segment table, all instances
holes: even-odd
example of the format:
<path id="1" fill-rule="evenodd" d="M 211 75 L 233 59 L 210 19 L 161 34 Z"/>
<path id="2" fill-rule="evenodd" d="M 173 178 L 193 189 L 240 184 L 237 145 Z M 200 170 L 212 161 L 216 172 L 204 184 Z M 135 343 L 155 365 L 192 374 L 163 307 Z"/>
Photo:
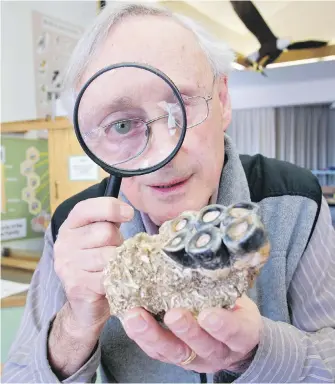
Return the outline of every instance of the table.
<path id="1" fill-rule="evenodd" d="M 8 280 L 21 283 L 25 283 L 29 284 L 36 268 L 38 263 L 36 260 L 20 260 L 10 257 L 1 257 L 1 279 Z M 20 307 L 24 306 L 26 301 L 27 291 L 1 299 L 1 308 L 16 307 Z"/>

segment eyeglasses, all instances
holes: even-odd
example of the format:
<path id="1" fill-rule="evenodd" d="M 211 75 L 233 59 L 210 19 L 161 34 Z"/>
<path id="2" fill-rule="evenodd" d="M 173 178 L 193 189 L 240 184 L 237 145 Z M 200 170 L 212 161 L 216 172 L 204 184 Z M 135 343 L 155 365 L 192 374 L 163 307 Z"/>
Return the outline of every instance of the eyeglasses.
<path id="1" fill-rule="evenodd" d="M 145 120 L 139 117 L 111 119 L 108 124 L 104 124 L 93 129 L 83 135 L 84 139 L 96 145 L 108 145 L 103 141 L 98 140 L 103 137 L 108 137 L 107 142 L 119 143 L 122 148 L 122 153 L 131 153 L 136 155 L 129 157 L 125 160 L 120 161 L 118 164 L 124 163 L 137 157 L 143 153 L 147 146 L 152 133 L 152 127 L 154 123 L 162 119 L 166 119 L 166 123 L 171 135 L 175 134 L 177 129 L 182 127 L 183 121 L 182 111 L 180 105 L 176 103 L 169 103 L 165 101 L 156 104 L 159 108 L 164 110 L 165 113 L 149 120 Z M 213 93 L 215 82 L 214 77 L 210 95 L 206 96 L 183 96 L 187 120 L 187 130 L 201 124 L 209 117 L 209 103 L 213 98 Z M 137 115 L 131 111 L 129 115 Z"/>

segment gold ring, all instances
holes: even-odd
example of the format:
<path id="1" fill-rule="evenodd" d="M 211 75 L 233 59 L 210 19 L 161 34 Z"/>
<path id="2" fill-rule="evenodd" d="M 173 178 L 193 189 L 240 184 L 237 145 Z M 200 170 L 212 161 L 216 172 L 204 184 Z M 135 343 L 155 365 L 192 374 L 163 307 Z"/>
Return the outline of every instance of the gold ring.
<path id="1" fill-rule="evenodd" d="M 184 365 L 183 366 L 190 364 L 197 356 L 196 353 L 192 350 L 191 349 L 191 353 L 189 357 L 185 360 L 180 363 L 180 365 Z"/>

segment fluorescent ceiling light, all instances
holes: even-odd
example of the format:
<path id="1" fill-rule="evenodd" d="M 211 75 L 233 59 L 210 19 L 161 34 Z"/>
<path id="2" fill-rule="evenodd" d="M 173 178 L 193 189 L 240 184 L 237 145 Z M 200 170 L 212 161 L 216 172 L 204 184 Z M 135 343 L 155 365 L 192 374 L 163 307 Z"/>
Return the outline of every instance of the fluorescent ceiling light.
<path id="1" fill-rule="evenodd" d="M 237 70 L 245 70 L 246 68 L 242 65 L 236 62 L 233 62 L 232 65 L 233 68 Z"/>
<path id="2" fill-rule="evenodd" d="M 328 56 L 324 57 L 307 59 L 299 60 L 284 62 L 274 63 L 270 64 L 265 68 L 276 68 L 280 67 L 293 66 L 298 65 L 307 64 L 324 61 L 328 61 L 335 60 L 335 55 L 331 55 L 333 56 Z"/>
<path id="3" fill-rule="evenodd" d="M 283 67 L 300 65 L 313 63 L 325 61 L 335 61 L 335 55 L 330 55 L 332 56 L 327 56 L 318 58 L 314 58 L 299 60 L 283 62 L 269 64 L 266 68 L 266 69 Z M 232 62 L 232 67 L 237 70 L 243 70 L 250 69 L 236 62 Z"/>

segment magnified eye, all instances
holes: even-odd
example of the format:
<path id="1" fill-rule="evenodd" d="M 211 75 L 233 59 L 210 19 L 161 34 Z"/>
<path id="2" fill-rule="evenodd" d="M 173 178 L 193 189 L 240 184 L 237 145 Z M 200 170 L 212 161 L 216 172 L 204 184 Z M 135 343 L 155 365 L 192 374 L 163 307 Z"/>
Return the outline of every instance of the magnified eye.
<path id="1" fill-rule="evenodd" d="M 110 127 L 113 129 L 118 133 L 121 134 L 125 134 L 129 133 L 129 132 L 133 127 L 133 122 L 128 120 L 129 121 L 120 121 L 115 123 Z"/>
<path id="2" fill-rule="evenodd" d="M 122 119 L 124 120 L 120 120 L 112 122 L 107 125 L 104 130 L 107 136 L 114 139 L 119 135 L 120 136 L 125 136 L 129 134 L 139 135 L 144 133 L 142 132 L 146 130 L 146 128 L 145 124 L 142 120 L 138 119 Z"/>

